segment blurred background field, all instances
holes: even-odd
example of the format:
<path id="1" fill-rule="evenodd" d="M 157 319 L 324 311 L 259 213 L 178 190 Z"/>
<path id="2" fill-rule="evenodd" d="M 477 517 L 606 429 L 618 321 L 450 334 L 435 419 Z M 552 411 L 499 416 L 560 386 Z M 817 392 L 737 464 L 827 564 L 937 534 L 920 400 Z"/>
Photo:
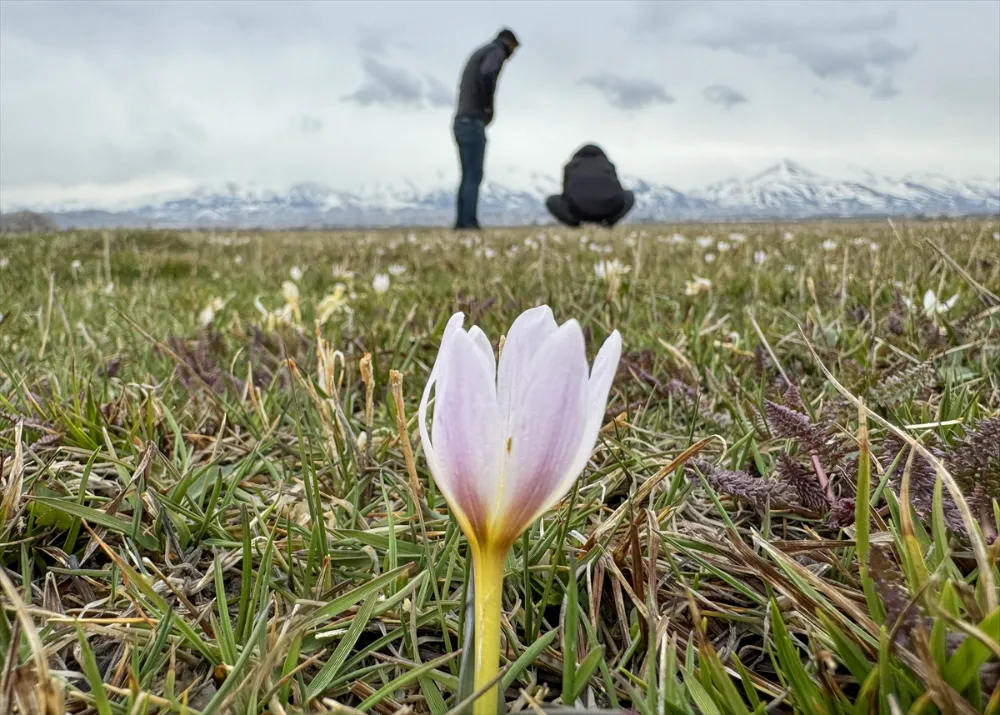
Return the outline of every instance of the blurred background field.
<path id="1" fill-rule="evenodd" d="M 514 545 L 506 578 L 503 665 L 506 706 L 514 711 L 681 713 L 1000 713 L 1000 572 L 1000 221 L 954 221 L 628 226 L 609 232 L 541 227 L 492 231 L 212 232 L 118 231 L 0 237 L 0 562 L 4 570 L 0 647 L 5 659 L 0 698 L 20 711 L 123 713 L 449 713 L 470 695 L 461 647 L 466 641 L 466 546 L 427 473 L 416 428 L 416 407 L 448 316 L 461 310 L 495 340 L 525 308 L 547 302 L 558 320 L 579 319 L 592 353 L 613 328 L 623 333 L 623 355 L 598 448 L 573 493 Z M 400 400 L 393 400 L 389 371 L 400 372 Z M 367 353 L 371 379 L 359 367 Z"/>

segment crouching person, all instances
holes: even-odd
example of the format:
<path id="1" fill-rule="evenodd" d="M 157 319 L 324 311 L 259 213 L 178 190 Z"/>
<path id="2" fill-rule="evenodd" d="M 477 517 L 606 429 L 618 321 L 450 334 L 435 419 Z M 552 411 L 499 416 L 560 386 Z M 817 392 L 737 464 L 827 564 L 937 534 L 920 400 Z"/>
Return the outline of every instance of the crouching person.
<path id="1" fill-rule="evenodd" d="M 546 204 L 548 211 L 561 223 L 568 226 L 578 226 L 582 223 L 595 223 L 609 228 L 622 220 L 634 206 L 635 198 L 633 192 L 624 189 L 619 180 L 615 168 L 601 148 L 591 143 L 580 148 L 564 168 L 563 194 L 548 197 Z"/>

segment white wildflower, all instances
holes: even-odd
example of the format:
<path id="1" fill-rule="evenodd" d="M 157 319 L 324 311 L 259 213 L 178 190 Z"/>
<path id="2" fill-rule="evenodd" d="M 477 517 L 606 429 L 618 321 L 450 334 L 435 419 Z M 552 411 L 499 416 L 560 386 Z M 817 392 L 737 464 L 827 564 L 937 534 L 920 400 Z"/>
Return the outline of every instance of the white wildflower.
<path id="1" fill-rule="evenodd" d="M 483 247 L 483 255 L 488 259 L 493 259 L 496 255 L 496 251 L 489 247 Z"/>
<path id="2" fill-rule="evenodd" d="M 753 255 L 753 260 L 756 265 L 760 265 L 764 263 L 767 259 L 767 253 L 762 250 L 757 250 Z"/>
<path id="3" fill-rule="evenodd" d="M 0 256 L 0 269 L 6 269 L 9 265 L 10 262 L 8 257 L 4 256 Z"/>
<path id="4" fill-rule="evenodd" d="M 109 296 L 113 294 L 115 289 L 115 285 L 113 281 L 106 284 L 103 290 L 104 295 L 108 295 Z"/>
<path id="5" fill-rule="evenodd" d="M 74 259 L 71 263 L 71 268 L 74 272 L 78 272 L 82 267 L 82 262 L 78 259 Z"/>
<path id="6" fill-rule="evenodd" d="M 695 276 L 693 280 L 685 283 L 685 295 L 690 296 L 694 296 L 711 290 L 712 284 L 710 280 L 706 278 Z"/>
<path id="7" fill-rule="evenodd" d="M 874 252 L 878 251 L 880 247 L 878 243 L 872 242 L 871 241 L 868 245 L 870 251 Z"/>
<path id="8" fill-rule="evenodd" d="M 706 263 L 710 263 L 714 262 L 716 258 L 715 254 L 711 253 L 706 253 L 704 256 L 704 260 Z"/>
<path id="9" fill-rule="evenodd" d="M 411 244 L 415 244 L 417 241 L 417 235 L 414 233 L 409 233 L 407 237 L 407 242 Z"/>
<path id="10" fill-rule="evenodd" d="M 594 265 L 594 272 L 597 277 L 609 281 L 617 277 L 621 276 L 630 272 L 631 267 L 623 264 L 617 259 L 611 260 L 602 260 Z"/>
<path id="11" fill-rule="evenodd" d="M 789 231 L 785 231 L 783 235 L 783 239 L 787 242 L 793 241 L 795 237 L 793 233 Z"/>
<path id="12" fill-rule="evenodd" d="M 372 287 L 375 292 L 379 294 L 383 294 L 387 292 L 390 286 L 390 277 L 386 274 L 376 274 L 373 279 L 372 283 Z"/>
<path id="13" fill-rule="evenodd" d="M 720 253 L 724 253 L 729 251 L 731 247 L 727 242 L 719 242 L 716 248 Z"/>
<path id="14" fill-rule="evenodd" d="M 925 292 L 923 299 L 923 306 L 925 315 L 929 316 L 946 313 L 955 305 L 959 296 L 957 293 L 945 301 L 940 301 L 933 290 L 929 289 Z"/>
<path id="15" fill-rule="evenodd" d="M 400 264 L 393 264 L 388 267 L 388 272 L 390 276 L 398 277 L 404 274 L 407 270 L 405 266 Z"/>
<path id="16" fill-rule="evenodd" d="M 292 266 L 290 270 L 290 276 L 293 281 L 297 282 L 301 280 L 303 276 L 303 270 L 298 266 Z"/>
<path id="17" fill-rule="evenodd" d="M 729 236 L 730 241 L 736 244 L 741 244 L 746 241 L 746 236 L 741 233 L 730 233 Z"/>
<path id="18" fill-rule="evenodd" d="M 233 259 L 234 264 L 238 265 L 242 265 L 244 259 L 242 255 L 236 255 Z"/>
<path id="19" fill-rule="evenodd" d="M 709 248 L 713 246 L 714 242 L 714 238 L 710 236 L 700 236 L 695 239 L 697 245 L 702 248 Z"/>
<path id="20" fill-rule="evenodd" d="M 838 247 L 838 243 L 833 239 L 827 239 L 822 243 L 822 248 L 827 251 L 833 251 Z"/>
<path id="21" fill-rule="evenodd" d="M 331 269 L 331 272 L 334 279 L 343 279 L 348 280 L 354 277 L 354 273 L 347 268 L 344 264 L 334 264 Z"/>

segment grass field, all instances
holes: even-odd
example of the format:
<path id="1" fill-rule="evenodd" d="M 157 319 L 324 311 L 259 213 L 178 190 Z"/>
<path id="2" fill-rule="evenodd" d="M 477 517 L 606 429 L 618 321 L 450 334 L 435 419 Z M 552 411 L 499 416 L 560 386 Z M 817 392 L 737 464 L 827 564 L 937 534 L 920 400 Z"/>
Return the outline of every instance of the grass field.
<path id="1" fill-rule="evenodd" d="M 468 559 L 465 540 L 430 478 L 416 427 L 417 406 L 448 317 L 458 310 L 496 342 L 522 310 L 547 302 L 559 322 L 576 317 L 584 327 L 590 357 L 615 327 L 625 345 L 597 449 L 571 494 L 516 541 L 506 566 L 501 681 L 507 708 L 516 712 L 755 713 L 1000 713 L 1000 298 L 1000 222 L 952 222 L 626 227 L 610 232 L 533 228 L 465 236 L 451 232 L 257 233 L 119 232 L 0 238 L 0 583 L 0 712 L 37 713 L 453 713 L 471 701 Z"/>

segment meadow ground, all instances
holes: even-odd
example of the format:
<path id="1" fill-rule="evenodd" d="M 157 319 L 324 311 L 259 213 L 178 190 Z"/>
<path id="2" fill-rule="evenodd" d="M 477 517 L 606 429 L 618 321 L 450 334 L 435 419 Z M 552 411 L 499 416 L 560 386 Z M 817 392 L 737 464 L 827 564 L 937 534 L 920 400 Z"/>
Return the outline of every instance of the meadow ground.
<path id="1" fill-rule="evenodd" d="M 1000 572 L 1000 222 L 994 221 L 635 227 L 608 232 L 533 228 L 465 236 L 448 232 L 247 233 L 101 232 L 0 239 L 0 659 L 0 712 L 177 713 L 452 713 L 469 701 L 466 544 L 430 478 L 416 431 L 416 407 L 448 317 L 460 309 L 496 343 L 518 313 L 541 302 L 584 325 L 590 356 L 614 327 L 624 336 L 623 356 L 596 451 L 571 494 L 516 542 L 506 565 L 501 680 L 507 709 L 520 712 L 755 713 L 1000 713 Z"/>

